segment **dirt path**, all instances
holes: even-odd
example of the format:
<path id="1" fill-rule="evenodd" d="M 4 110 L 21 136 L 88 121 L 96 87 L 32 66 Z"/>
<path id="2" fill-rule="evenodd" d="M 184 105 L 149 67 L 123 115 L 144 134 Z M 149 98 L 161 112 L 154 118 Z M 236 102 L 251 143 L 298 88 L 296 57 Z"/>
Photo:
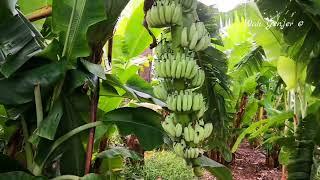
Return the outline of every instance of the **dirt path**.
<path id="1" fill-rule="evenodd" d="M 265 164 L 265 156 L 260 149 L 253 149 L 251 148 L 248 142 L 243 142 L 238 150 L 235 154 L 235 163 L 231 166 L 234 180 L 279 180 L 281 176 L 281 170 L 277 169 L 268 168 Z"/>

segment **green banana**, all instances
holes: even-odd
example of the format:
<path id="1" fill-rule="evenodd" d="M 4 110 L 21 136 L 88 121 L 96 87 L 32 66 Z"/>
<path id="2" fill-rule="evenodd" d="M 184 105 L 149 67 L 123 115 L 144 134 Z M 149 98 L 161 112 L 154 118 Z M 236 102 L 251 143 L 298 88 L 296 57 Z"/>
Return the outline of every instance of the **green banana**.
<path id="1" fill-rule="evenodd" d="M 185 148 L 187 146 L 185 141 L 183 140 L 185 139 L 181 139 L 181 143 L 180 143 L 183 148 Z"/>
<path id="2" fill-rule="evenodd" d="M 187 27 L 184 27 L 181 34 L 181 43 L 182 47 L 187 47 L 188 45 L 188 38 L 187 31 Z"/>
<path id="3" fill-rule="evenodd" d="M 195 63 L 195 62 L 190 60 L 188 61 L 187 62 L 186 71 L 185 72 L 185 76 L 187 79 L 191 79 L 191 72 L 194 67 Z"/>
<path id="4" fill-rule="evenodd" d="M 177 61 L 176 60 L 172 60 L 171 63 L 171 77 L 174 78 L 176 77 L 177 63 Z"/>
<path id="5" fill-rule="evenodd" d="M 197 74 L 199 67 L 196 63 L 193 64 L 195 64 L 190 74 L 190 79 L 195 78 L 193 77 Z"/>
<path id="6" fill-rule="evenodd" d="M 199 70 L 199 80 L 198 78 L 197 84 L 198 86 L 202 86 L 204 82 L 205 78 L 205 72 L 203 70 Z"/>
<path id="7" fill-rule="evenodd" d="M 192 126 L 190 124 L 188 127 L 189 137 L 190 141 L 194 141 L 194 136 L 195 132 Z"/>
<path id="8" fill-rule="evenodd" d="M 175 131 L 173 126 L 167 122 L 163 122 L 161 123 L 164 130 L 172 137 L 176 136 L 175 135 Z"/>
<path id="9" fill-rule="evenodd" d="M 188 149 L 187 148 L 184 152 L 184 158 L 189 159 L 190 157 Z"/>
<path id="10" fill-rule="evenodd" d="M 174 12 L 172 18 L 172 24 L 179 24 L 180 21 L 181 23 L 182 15 L 182 9 L 180 4 L 179 4 L 175 6 Z"/>
<path id="11" fill-rule="evenodd" d="M 177 100 L 176 95 L 173 95 L 172 102 L 172 108 L 170 110 L 174 111 L 178 110 L 176 109 L 177 105 L 177 101 L 176 98 Z"/>
<path id="12" fill-rule="evenodd" d="M 181 112 L 182 110 L 182 97 L 180 93 L 177 97 L 177 111 Z"/>
<path id="13" fill-rule="evenodd" d="M 179 156 L 183 157 L 184 156 L 184 152 L 183 151 L 184 147 L 179 143 L 175 143 L 174 146 L 174 152 Z"/>
<path id="14" fill-rule="evenodd" d="M 179 61 L 177 67 L 176 74 L 175 76 L 178 80 L 181 76 L 182 72 L 182 63 L 183 62 Z"/>
<path id="15" fill-rule="evenodd" d="M 183 132 L 184 138 L 187 142 L 191 141 L 190 138 L 189 128 L 188 127 L 184 127 L 184 131 Z"/>
<path id="16" fill-rule="evenodd" d="M 205 139 L 204 128 L 200 126 L 198 127 L 199 137 L 199 141 L 203 141 Z"/>
<path id="17" fill-rule="evenodd" d="M 199 70 L 196 75 L 192 80 L 191 83 L 193 87 L 197 87 L 198 86 L 198 82 L 200 78 L 200 75 Z"/>
<path id="18" fill-rule="evenodd" d="M 151 9 L 151 16 L 150 16 L 153 23 L 154 21 L 154 27 L 158 26 L 161 22 L 160 19 L 158 10 L 157 6 L 153 5 Z"/>
<path id="19" fill-rule="evenodd" d="M 165 20 L 167 24 L 171 24 L 172 14 L 171 8 L 171 4 L 168 4 L 168 2 L 166 2 L 164 7 L 165 11 Z"/>
<path id="20" fill-rule="evenodd" d="M 151 19 L 151 15 L 150 10 L 148 12 L 147 10 L 146 19 L 148 26 L 152 27 L 153 25 L 153 23 Z"/>
<path id="21" fill-rule="evenodd" d="M 186 92 L 183 96 L 183 100 L 182 105 L 183 103 L 182 110 L 184 111 L 188 111 L 188 95 Z"/>
<path id="22" fill-rule="evenodd" d="M 180 4 L 178 3 L 176 4 L 175 2 L 171 2 L 170 8 L 171 14 L 171 20 L 170 18 L 171 25 L 176 25 L 177 22 L 172 21 L 176 18 L 173 17 L 175 12 L 176 6 Z"/>
<path id="23" fill-rule="evenodd" d="M 205 35 L 206 30 L 204 25 L 203 22 L 197 22 L 196 24 L 196 28 L 199 33 L 199 37 L 201 37 Z"/>
<path id="24" fill-rule="evenodd" d="M 195 51 L 199 51 L 206 48 L 205 46 L 207 46 L 206 41 L 207 43 L 207 37 L 206 36 L 202 36 L 202 37 L 195 47 L 194 49 Z"/>
<path id="25" fill-rule="evenodd" d="M 165 7 L 161 1 L 161 4 L 159 5 L 157 5 L 159 15 L 161 24 L 162 26 L 166 24 L 165 15 L 165 8 L 163 7 Z"/>
<path id="26" fill-rule="evenodd" d="M 189 37 L 194 37 L 194 34 L 197 32 L 196 23 L 192 23 L 189 30 Z"/>
<path id="27" fill-rule="evenodd" d="M 193 95 L 192 97 L 192 92 L 189 92 L 188 95 L 188 110 L 190 111 L 192 107 L 193 101 L 193 97 L 192 99 Z"/>
<path id="28" fill-rule="evenodd" d="M 193 101 L 192 110 L 195 111 L 199 110 L 200 106 L 199 99 L 199 94 L 194 94 L 193 97 Z"/>
<path id="29" fill-rule="evenodd" d="M 159 85 L 154 87 L 153 90 L 156 97 L 160 99 L 166 100 L 167 96 L 168 95 L 166 90 L 163 86 L 162 84 Z"/>
<path id="30" fill-rule="evenodd" d="M 168 96 L 167 101 L 166 99 L 167 108 L 171 110 L 172 108 L 172 99 L 173 101 L 172 96 Z"/>
<path id="31" fill-rule="evenodd" d="M 206 109 L 205 105 L 202 105 L 202 106 L 197 114 L 197 118 L 199 119 L 202 118 L 206 110 Z"/>
<path id="32" fill-rule="evenodd" d="M 195 47 L 198 41 L 199 35 L 198 37 L 198 32 L 197 31 L 193 34 L 194 35 L 189 37 L 193 37 L 192 38 L 189 44 L 189 49 L 193 50 Z"/>
<path id="33" fill-rule="evenodd" d="M 187 62 L 184 60 L 180 61 L 182 62 L 181 67 L 181 77 L 184 77 L 185 79 L 186 75 L 186 70 Z"/>
<path id="34" fill-rule="evenodd" d="M 182 125 L 178 123 L 177 125 L 176 123 L 175 130 L 175 134 L 176 132 L 175 137 L 180 137 L 182 133 Z"/>
<path id="35" fill-rule="evenodd" d="M 207 138 L 211 135 L 213 128 L 213 127 L 212 123 L 207 123 L 207 125 L 206 123 L 204 127 L 205 133 L 204 137 Z"/>
<path id="36" fill-rule="evenodd" d="M 157 60 L 155 60 L 154 63 L 155 71 L 156 71 L 158 76 L 161 77 L 162 77 L 160 67 L 160 62 Z"/>
<path id="37" fill-rule="evenodd" d="M 165 67 L 166 65 L 165 70 L 166 68 L 166 77 L 170 77 L 171 73 L 171 62 L 168 58 L 166 61 Z"/>
<path id="38" fill-rule="evenodd" d="M 194 133 L 194 137 L 193 141 L 196 145 L 197 144 L 200 142 L 199 135 L 196 133 Z"/>
<path id="39" fill-rule="evenodd" d="M 204 126 L 204 122 L 202 118 L 201 120 L 198 121 L 200 122 L 198 122 L 200 126 Z"/>
<path id="40" fill-rule="evenodd" d="M 163 77 L 167 77 L 166 72 L 166 62 L 164 61 L 160 61 L 160 65 L 161 67 L 160 68 L 162 76 Z"/>

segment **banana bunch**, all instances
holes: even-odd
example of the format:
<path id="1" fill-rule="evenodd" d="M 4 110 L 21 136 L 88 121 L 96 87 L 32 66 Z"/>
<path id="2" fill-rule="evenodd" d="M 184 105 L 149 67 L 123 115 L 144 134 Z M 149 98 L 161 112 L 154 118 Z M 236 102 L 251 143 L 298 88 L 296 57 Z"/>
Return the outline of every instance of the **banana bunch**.
<path id="1" fill-rule="evenodd" d="M 175 59 L 173 55 L 170 55 L 167 59 L 163 59 L 159 61 L 155 61 L 155 69 L 159 77 L 168 78 L 172 78 L 181 79 L 179 78 L 193 79 L 196 75 L 201 73 L 202 72 L 199 73 L 200 69 L 200 68 L 194 60 L 189 60 Z M 195 79 L 195 84 L 198 83 L 198 78 L 196 81 Z M 201 81 L 203 80 L 199 80 L 199 84 Z"/>
<path id="2" fill-rule="evenodd" d="M 190 124 L 186 127 L 184 127 L 183 134 L 184 139 L 188 142 L 193 142 L 194 144 L 198 144 L 203 141 L 211 135 L 213 128 L 213 127 L 212 123 L 208 123 L 206 124 L 202 123 L 198 124 L 198 123 L 193 127 L 190 122 Z M 199 125 L 202 124 L 204 125 Z"/>
<path id="3" fill-rule="evenodd" d="M 182 125 L 179 123 L 178 122 L 175 126 L 174 123 L 174 114 L 170 114 L 172 115 L 167 116 L 165 121 L 164 121 L 161 123 L 164 130 L 172 137 L 180 137 L 182 134 Z"/>
<path id="4" fill-rule="evenodd" d="M 182 22 L 182 8 L 181 4 L 177 3 L 166 0 L 159 0 L 161 1 L 156 1 L 155 3 L 149 11 L 148 9 L 146 16 L 146 20 L 149 26 L 152 27 L 166 27 L 172 25 L 176 25 Z"/>
<path id="5" fill-rule="evenodd" d="M 153 91 L 155 96 L 160 99 L 162 100 L 166 100 L 168 95 L 167 91 L 163 84 L 161 83 L 158 85 L 153 87 Z"/>
<path id="6" fill-rule="evenodd" d="M 166 103 L 167 103 L 167 107 L 172 111 L 184 112 L 189 111 L 199 111 L 201 108 L 204 101 L 203 95 L 199 93 L 194 93 L 191 91 L 180 91 L 180 93 L 179 93 L 176 91 L 175 93 L 168 96 Z"/>
<path id="7" fill-rule="evenodd" d="M 185 149 L 184 153 L 184 157 L 188 159 L 193 159 L 198 157 L 200 153 L 200 150 L 198 148 L 194 148 L 190 147 L 191 148 Z"/>
<path id="8" fill-rule="evenodd" d="M 191 84 L 192 84 L 193 87 L 201 87 L 203 85 L 205 78 L 205 72 L 203 70 L 199 70 L 192 80 Z"/>
<path id="9" fill-rule="evenodd" d="M 211 41 L 211 39 L 209 34 L 207 31 L 203 22 L 196 22 L 191 25 L 190 28 L 186 27 L 183 28 L 181 35 L 181 46 L 189 48 L 190 50 L 199 51 L 204 50 L 210 45 Z"/>

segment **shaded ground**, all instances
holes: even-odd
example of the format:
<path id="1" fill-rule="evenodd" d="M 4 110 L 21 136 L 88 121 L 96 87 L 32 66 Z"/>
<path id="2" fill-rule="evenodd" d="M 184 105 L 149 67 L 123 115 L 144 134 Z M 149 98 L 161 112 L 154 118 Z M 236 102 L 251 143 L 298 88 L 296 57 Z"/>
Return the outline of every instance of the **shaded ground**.
<path id="1" fill-rule="evenodd" d="M 281 178 L 281 170 L 279 169 L 268 168 L 265 164 L 265 155 L 264 155 L 262 150 L 260 149 L 254 149 L 250 147 L 249 143 L 245 141 L 240 146 L 238 150 L 235 154 L 235 163 L 231 166 L 233 177 L 234 180 L 280 180 Z M 214 178 L 209 174 L 211 173 L 205 173 L 204 178 L 203 176 L 202 180 L 214 180 Z"/>
<path id="2" fill-rule="evenodd" d="M 245 142 L 241 144 L 240 148 L 238 150 L 235 154 L 235 162 L 232 166 L 232 171 L 234 180 L 280 180 L 281 178 L 281 170 L 277 169 L 269 168 L 265 165 L 265 160 L 266 158 L 261 149 L 252 149 L 252 147 L 250 147 L 249 143 L 245 141 Z"/>

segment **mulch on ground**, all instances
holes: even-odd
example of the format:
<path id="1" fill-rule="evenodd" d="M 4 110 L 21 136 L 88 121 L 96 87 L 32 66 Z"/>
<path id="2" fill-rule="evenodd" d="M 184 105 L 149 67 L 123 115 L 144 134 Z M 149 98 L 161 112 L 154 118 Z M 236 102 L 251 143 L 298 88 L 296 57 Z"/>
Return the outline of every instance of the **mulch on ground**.
<path id="1" fill-rule="evenodd" d="M 235 160 L 231 167 L 232 172 L 234 180 L 280 180 L 281 178 L 281 172 L 280 168 L 271 168 L 267 167 L 265 161 L 266 157 L 263 150 L 261 149 L 256 149 L 250 146 L 250 144 L 246 141 L 241 144 L 239 148 L 235 154 Z M 216 179 L 209 174 L 211 173 L 206 172 L 203 178 L 200 179 L 205 180 L 213 180 Z"/>

